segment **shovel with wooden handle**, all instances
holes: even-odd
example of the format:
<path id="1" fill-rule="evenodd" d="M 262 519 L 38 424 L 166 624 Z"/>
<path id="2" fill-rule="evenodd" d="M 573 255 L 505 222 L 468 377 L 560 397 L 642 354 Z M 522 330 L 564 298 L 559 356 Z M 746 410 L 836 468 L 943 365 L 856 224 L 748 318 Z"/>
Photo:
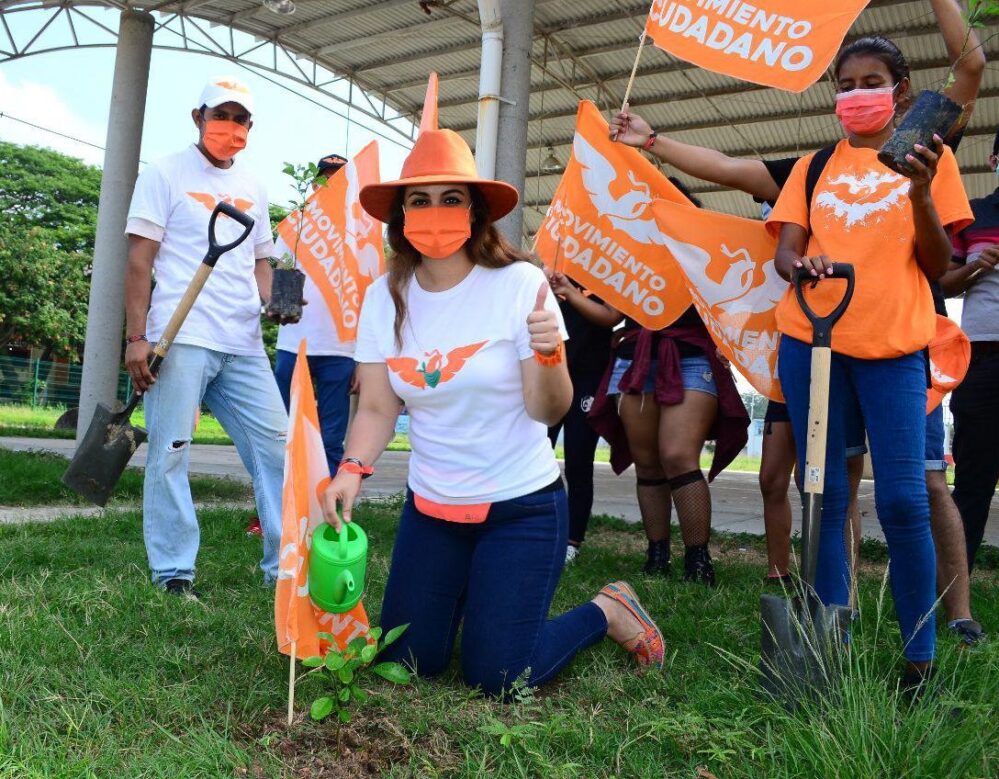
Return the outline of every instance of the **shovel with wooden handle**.
<path id="1" fill-rule="evenodd" d="M 130 417 L 141 398 L 141 394 L 134 390 L 126 405 L 114 401 L 114 408 L 99 402 L 87 431 L 62 479 L 62 483 L 100 507 L 105 505 L 133 454 L 148 435 L 145 429 L 130 423 Z M 209 249 L 156 345 L 149 363 L 149 371 L 155 376 L 173 341 L 221 255 L 239 246 L 250 234 L 254 225 L 254 219 L 231 205 L 219 202 L 213 211 L 208 226 Z M 216 222 L 221 214 L 234 220 L 244 228 L 240 236 L 228 244 L 218 244 L 216 236 Z"/>
<path id="2" fill-rule="evenodd" d="M 845 312 L 853 296 L 855 281 L 852 264 L 834 263 L 832 277 L 846 280 L 846 290 L 839 304 L 826 316 L 817 315 L 804 297 L 803 285 L 815 279 L 804 269 L 797 269 L 794 279 L 795 291 L 800 307 L 812 325 L 813 331 L 806 455 L 803 476 L 804 483 L 800 577 L 792 584 L 787 599 L 766 593 L 761 596 L 761 669 L 764 688 L 791 708 L 796 707 L 804 698 L 817 696 L 835 677 L 839 666 L 835 654 L 842 645 L 853 614 L 849 606 L 823 605 L 814 591 L 817 570 L 825 470 L 831 360 L 831 330 Z"/>

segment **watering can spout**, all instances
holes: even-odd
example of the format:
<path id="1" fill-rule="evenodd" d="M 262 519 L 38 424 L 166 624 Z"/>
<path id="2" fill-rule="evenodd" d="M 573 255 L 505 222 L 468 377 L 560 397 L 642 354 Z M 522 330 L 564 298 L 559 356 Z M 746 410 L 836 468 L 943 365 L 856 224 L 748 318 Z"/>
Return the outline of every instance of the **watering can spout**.
<path id="1" fill-rule="evenodd" d="M 333 600 L 341 604 L 351 597 L 355 590 L 356 584 L 353 576 L 349 570 L 344 570 L 337 578 L 334 584 L 333 591 Z"/>

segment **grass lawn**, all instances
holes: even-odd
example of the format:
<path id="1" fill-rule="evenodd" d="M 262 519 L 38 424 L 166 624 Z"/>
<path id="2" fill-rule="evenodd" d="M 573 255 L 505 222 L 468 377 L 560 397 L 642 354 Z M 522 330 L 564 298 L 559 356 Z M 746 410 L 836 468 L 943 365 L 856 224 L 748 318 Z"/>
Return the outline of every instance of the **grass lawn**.
<path id="1" fill-rule="evenodd" d="M 790 779 L 882 777 L 992 779 L 999 771 L 995 704 L 999 697 L 999 641 L 963 652 L 941 633 L 940 689 L 911 710 L 889 692 L 899 664 L 897 627 L 881 597 L 883 561 L 866 560 L 861 585 L 861 613 L 848 656 L 849 673 L 837 703 L 792 715 L 759 696 L 753 671 L 759 642 L 758 605 L 763 556 L 760 539 L 722 538 L 716 556 L 721 585 L 714 591 L 672 580 L 643 581 L 635 575 L 644 545 L 640 531 L 604 519 L 596 522 L 579 562 L 565 572 L 556 596 L 556 612 L 590 598 L 603 583 L 622 576 L 630 577 L 667 636 L 667 670 L 638 675 L 627 658 L 608 641 L 580 655 L 553 685 L 510 706 L 482 699 L 462 686 L 456 672 L 401 688 L 373 682 L 373 698 L 341 735 L 345 751 L 338 755 L 336 727 L 304 720 L 309 702 L 323 693 L 314 675 L 299 683 L 299 720 L 289 732 L 283 726 L 288 662 L 274 649 L 272 592 L 260 584 L 260 540 L 244 536 L 245 512 L 216 510 L 201 512 L 200 604 L 160 594 L 148 585 L 139 514 L 122 513 L 43 524 L 0 527 L 4 562 L 0 567 L 0 774 L 4 779 L 100 777 L 288 777 L 649 777 Z M 368 608 L 376 621 L 398 507 L 370 503 L 354 513 L 371 537 Z M 994 570 L 976 571 L 975 612 L 986 627 L 999 625 L 999 581 Z M 509 746 L 500 744 L 498 722 L 513 729 Z"/>
<path id="2" fill-rule="evenodd" d="M 58 455 L 30 452 L 14 452 L 0 448 L 0 505 L 25 507 L 47 505 L 91 505 L 87 501 L 61 483 L 61 478 L 68 465 L 68 460 Z M 249 485 L 232 479 L 198 476 L 191 476 L 190 481 L 194 501 L 239 501 L 252 499 L 252 491 Z M 129 467 L 122 476 L 109 502 L 111 508 L 116 503 L 142 503 L 143 471 Z"/>

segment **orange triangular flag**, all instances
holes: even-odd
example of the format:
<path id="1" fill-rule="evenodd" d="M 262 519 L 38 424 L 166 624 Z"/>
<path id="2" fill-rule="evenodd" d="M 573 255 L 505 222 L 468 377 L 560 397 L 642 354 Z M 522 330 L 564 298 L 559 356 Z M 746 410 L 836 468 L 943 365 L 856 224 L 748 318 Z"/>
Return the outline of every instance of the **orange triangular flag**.
<path id="1" fill-rule="evenodd" d="M 420 127 L 420 133 L 428 130 L 434 131 L 439 130 L 438 117 L 439 78 L 437 72 L 431 72 L 426 93 Z"/>
<path id="2" fill-rule="evenodd" d="M 331 614 L 315 606 L 309 595 L 308 571 L 312 532 L 324 522 L 318 498 L 330 478 L 319 427 L 317 407 L 306 355 L 306 343 L 302 340 L 292 379 L 282 507 L 282 532 L 278 578 L 275 595 L 275 623 L 278 647 L 281 654 L 290 654 L 293 642 L 298 659 L 323 654 L 332 643 L 319 637 L 320 632 L 332 634 L 341 650 L 354 638 L 368 634 L 369 622 L 362 602 L 345 614 Z"/>

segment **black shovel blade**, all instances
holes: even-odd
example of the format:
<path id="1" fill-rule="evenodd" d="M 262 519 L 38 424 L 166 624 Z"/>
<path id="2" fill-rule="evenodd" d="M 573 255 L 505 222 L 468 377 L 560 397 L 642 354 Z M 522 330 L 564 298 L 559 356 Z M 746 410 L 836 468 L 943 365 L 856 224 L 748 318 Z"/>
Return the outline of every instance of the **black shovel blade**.
<path id="1" fill-rule="evenodd" d="M 98 404 L 89 427 L 62 479 L 62 483 L 99 507 L 105 505 L 135 451 L 147 438 L 147 430 L 129 423 L 130 413 L 125 413 L 123 404 L 117 403 L 114 409 L 102 404 Z"/>
<path id="2" fill-rule="evenodd" d="M 841 661 L 839 654 L 853 616 L 851 608 L 840 606 L 824 606 L 811 591 L 788 599 L 769 594 L 761 595 L 761 669 L 764 689 L 793 710 L 805 700 L 821 696 L 839 676 Z"/>

